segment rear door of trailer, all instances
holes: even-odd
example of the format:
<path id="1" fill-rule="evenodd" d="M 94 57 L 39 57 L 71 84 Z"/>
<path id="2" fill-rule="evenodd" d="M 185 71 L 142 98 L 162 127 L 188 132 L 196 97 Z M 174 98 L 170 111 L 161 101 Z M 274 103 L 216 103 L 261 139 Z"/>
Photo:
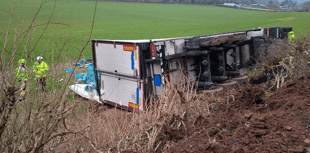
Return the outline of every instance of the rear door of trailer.
<path id="1" fill-rule="evenodd" d="M 139 43 L 145 42 L 146 44 L 147 40 L 133 41 L 94 40 L 92 40 L 93 53 L 93 57 L 96 74 L 98 71 L 100 75 L 100 84 L 98 84 L 97 91 L 104 91 L 104 93 L 100 93 L 100 101 L 115 106 L 125 109 L 130 110 L 140 111 L 144 109 L 144 87 L 141 75 L 140 50 Z"/>

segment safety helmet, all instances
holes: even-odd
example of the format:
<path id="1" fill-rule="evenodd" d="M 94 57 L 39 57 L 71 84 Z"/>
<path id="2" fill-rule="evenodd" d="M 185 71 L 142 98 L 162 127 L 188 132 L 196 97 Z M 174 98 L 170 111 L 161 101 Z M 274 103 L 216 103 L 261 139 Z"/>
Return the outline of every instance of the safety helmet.
<path id="1" fill-rule="evenodd" d="M 25 59 L 21 59 L 17 62 L 21 65 L 25 64 Z"/>
<path id="2" fill-rule="evenodd" d="M 37 59 L 37 61 L 42 60 L 43 60 L 43 57 L 42 56 L 38 56 Z"/>

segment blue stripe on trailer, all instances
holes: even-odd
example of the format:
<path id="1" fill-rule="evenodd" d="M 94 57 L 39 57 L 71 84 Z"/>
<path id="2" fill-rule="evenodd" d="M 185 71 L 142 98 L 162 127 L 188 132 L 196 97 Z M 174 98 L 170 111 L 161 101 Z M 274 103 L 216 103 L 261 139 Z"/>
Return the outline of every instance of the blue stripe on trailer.
<path id="1" fill-rule="evenodd" d="M 134 70 L 134 52 L 132 52 L 131 55 L 131 69 Z"/>
<path id="2" fill-rule="evenodd" d="M 160 75 L 155 75 L 154 78 L 154 82 L 156 86 L 160 86 L 162 84 L 161 80 Z"/>
<path id="3" fill-rule="evenodd" d="M 136 95 L 137 93 L 136 100 L 137 101 L 136 104 L 139 105 L 139 88 L 137 88 Z"/>

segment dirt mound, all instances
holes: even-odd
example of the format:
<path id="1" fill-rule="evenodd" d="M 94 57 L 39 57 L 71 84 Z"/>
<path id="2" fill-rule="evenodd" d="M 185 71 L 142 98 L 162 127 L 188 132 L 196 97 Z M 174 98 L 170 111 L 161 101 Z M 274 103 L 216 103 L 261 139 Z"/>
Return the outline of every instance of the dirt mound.
<path id="1" fill-rule="evenodd" d="M 222 103 L 217 106 L 209 116 L 199 117 L 194 125 L 194 129 L 190 130 L 185 134 L 178 137 L 185 137 L 173 144 L 169 151 L 174 153 L 185 152 L 267 152 L 305 152 L 309 151 L 310 143 L 310 82 L 310 74 L 283 87 L 273 94 L 269 98 L 264 101 L 264 92 L 257 87 L 247 88 L 243 90 L 237 89 L 232 89 L 237 91 L 235 95 L 228 95 L 227 90 L 224 96 L 231 97 L 229 103 Z"/>

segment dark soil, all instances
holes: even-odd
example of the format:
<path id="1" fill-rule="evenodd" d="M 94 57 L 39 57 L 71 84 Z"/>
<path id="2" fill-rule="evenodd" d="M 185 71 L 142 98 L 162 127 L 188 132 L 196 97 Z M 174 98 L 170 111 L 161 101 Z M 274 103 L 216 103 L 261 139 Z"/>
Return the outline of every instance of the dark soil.
<path id="1" fill-rule="evenodd" d="M 281 88 L 270 96 L 268 99 L 264 100 L 265 96 L 265 92 L 261 89 L 257 87 L 234 88 L 237 92 L 231 99 L 231 103 L 219 104 L 214 108 L 209 116 L 200 116 L 194 125 L 188 125 L 194 127 L 186 132 L 178 132 L 167 129 L 171 139 L 175 139 L 175 143 L 170 148 L 169 152 L 173 153 L 192 152 L 234 152 L 238 153 L 247 152 L 268 152 L 272 153 L 281 152 L 307 152 L 310 145 L 310 95 L 310 74 Z M 228 91 L 221 93 L 217 96 L 228 96 Z"/>

